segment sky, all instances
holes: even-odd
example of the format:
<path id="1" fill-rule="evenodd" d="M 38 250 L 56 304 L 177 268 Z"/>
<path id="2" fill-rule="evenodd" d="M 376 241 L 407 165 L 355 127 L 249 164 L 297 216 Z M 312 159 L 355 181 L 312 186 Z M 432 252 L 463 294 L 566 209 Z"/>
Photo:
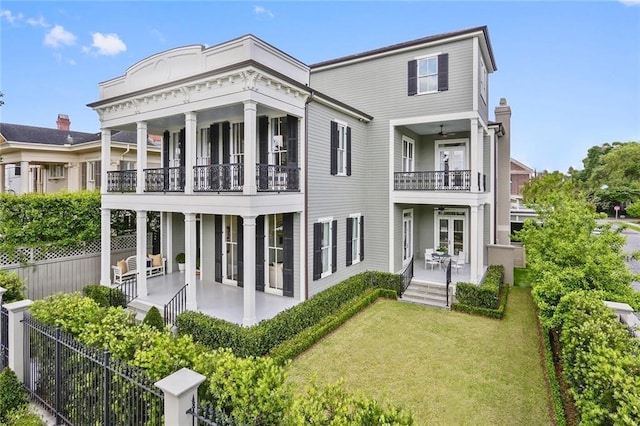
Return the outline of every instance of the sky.
<path id="1" fill-rule="evenodd" d="M 69 114 L 72 131 L 99 132 L 100 126 L 97 114 L 85 105 L 99 99 L 99 83 L 123 75 L 128 67 L 153 54 L 184 45 L 199 44 L 210 46 L 251 33 L 301 61 L 310 64 L 440 33 L 487 25 L 498 69 L 488 77 L 491 112 L 504 96 L 512 109 L 511 156 L 537 170 L 566 171 L 571 167 L 582 169 L 588 148 L 608 142 L 640 141 L 640 0 L 608 1 L 494 1 L 349 1 L 345 2 L 311 1 L 264 2 L 260 1 L 12 1 L 2 0 L 0 4 L 0 90 L 4 104 L 0 109 L 0 122 L 54 128 L 58 114 Z"/>

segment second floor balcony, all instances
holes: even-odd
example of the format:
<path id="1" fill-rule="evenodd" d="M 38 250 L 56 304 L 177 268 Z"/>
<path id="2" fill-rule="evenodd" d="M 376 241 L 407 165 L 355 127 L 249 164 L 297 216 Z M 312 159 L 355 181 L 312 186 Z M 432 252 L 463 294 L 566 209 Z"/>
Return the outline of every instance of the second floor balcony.
<path id="1" fill-rule="evenodd" d="M 452 171 L 428 171 L 398 172 L 394 173 L 394 190 L 438 191 L 464 191 L 468 192 L 473 191 L 486 192 L 486 175 L 477 172 L 476 180 L 472 178 L 471 170 L 454 170 Z"/>

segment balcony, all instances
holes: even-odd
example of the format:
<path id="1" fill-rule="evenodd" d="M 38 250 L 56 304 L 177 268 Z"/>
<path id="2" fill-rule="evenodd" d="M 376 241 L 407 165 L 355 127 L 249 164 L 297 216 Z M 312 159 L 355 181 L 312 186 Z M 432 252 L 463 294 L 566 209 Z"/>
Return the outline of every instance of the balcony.
<path id="1" fill-rule="evenodd" d="M 240 192 L 243 190 L 244 178 L 244 166 L 240 163 L 234 163 L 232 164 L 200 165 L 194 167 L 194 192 Z"/>
<path id="2" fill-rule="evenodd" d="M 123 170 L 119 171 L 107 171 L 107 192 L 136 192 L 137 179 L 136 174 L 136 170 Z"/>
<path id="3" fill-rule="evenodd" d="M 185 172 L 184 167 L 169 167 L 167 168 L 145 169 L 144 172 L 145 185 L 144 190 L 146 192 L 184 192 Z"/>
<path id="4" fill-rule="evenodd" d="M 456 170 L 454 171 L 429 171 L 407 172 L 398 172 L 394 173 L 394 190 L 400 190 L 437 191 L 471 191 L 472 184 L 471 179 L 471 170 Z"/>
<path id="5" fill-rule="evenodd" d="M 256 167 L 256 178 L 257 190 L 260 192 L 292 192 L 299 191 L 299 174 L 300 170 L 297 168 L 291 168 L 287 166 L 283 166 L 266 164 L 258 164 Z"/>

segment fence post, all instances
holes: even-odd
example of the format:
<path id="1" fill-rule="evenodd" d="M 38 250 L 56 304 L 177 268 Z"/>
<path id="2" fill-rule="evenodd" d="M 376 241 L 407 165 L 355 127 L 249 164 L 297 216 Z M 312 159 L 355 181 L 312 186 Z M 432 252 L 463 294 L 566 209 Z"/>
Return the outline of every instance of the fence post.
<path id="1" fill-rule="evenodd" d="M 2 301 L 3 295 L 7 290 L 2 287 L 0 287 L 0 306 L 2 305 Z"/>
<path id="2" fill-rule="evenodd" d="M 193 417 L 187 413 L 188 409 L 192 407 L 192 402 L 194 398 L 197 402 L 197 391 L 198 387 L 206 378 L 205 376 L 186 368 L 182 369 L 156 382 L 155 385 L 164 392 L 164 405 L 165 425 L 170 426 L 191 426 L 193 423 Z"/>
<path id="3" fill-rule="evenodd" d="M 24 311 L 28 309 L 33 302 L 28 299 L 2 305 L 7 309 L 9 326 L 8 328 L 9 346 L 9 367 L 13 370 L 20 381 L 24 384 L 24 329 L 22 321 L 24 317 Z"/>

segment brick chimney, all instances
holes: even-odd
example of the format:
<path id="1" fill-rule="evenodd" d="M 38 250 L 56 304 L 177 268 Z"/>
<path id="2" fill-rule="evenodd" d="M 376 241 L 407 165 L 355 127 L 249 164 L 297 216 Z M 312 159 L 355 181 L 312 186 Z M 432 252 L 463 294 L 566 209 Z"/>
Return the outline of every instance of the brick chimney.
<path id="1" fill-rule="evenodd" d="M 70 129 L 70 121 L 68 115 L 64 114 L 58 114 L 57 121 L 56 120 L 57 128 L 58 130 L 69 131 Z"/>

